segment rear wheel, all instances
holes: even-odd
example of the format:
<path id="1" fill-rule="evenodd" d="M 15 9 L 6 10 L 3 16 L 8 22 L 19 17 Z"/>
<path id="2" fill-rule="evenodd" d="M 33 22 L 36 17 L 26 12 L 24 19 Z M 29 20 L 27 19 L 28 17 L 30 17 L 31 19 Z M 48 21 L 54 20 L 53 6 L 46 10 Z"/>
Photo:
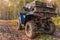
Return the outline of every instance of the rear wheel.
<path id="1" fill-rule="evenodd" d="M 45 28 L 43 29 L 45 30 L 44 33 L 49 34 L 53 34 L 55 31 L 56 30 L 55 25 L 53 22 L 48 22 Z"/>
<path id="2" fill-rule="evenodd" d="M 36 35 L 36 25 L 34 21 L 30 21 L 26 23 L 25 32 L 27 37 L 32 38 L 36 37 L 37 33 Z"/>

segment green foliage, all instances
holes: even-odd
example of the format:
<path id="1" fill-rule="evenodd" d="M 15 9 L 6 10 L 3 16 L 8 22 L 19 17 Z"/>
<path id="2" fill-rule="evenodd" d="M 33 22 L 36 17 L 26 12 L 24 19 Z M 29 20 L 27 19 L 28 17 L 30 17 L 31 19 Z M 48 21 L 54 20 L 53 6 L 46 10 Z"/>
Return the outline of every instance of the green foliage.
<path id="1" fill-rule="evenodd" d="M 57 29 L 60 29 L 60 17 L 56 17 L 58 18 L 52 18 L 52 20 L 55 24 Z"/>
<path id="2" fill-rule="evenodd" d="M 39 40 L 56 40 L 56 38 L 49 35 L 44 34 L 39 36 Z"/>
<path id="3" fill-rule="evenodd" d="M 52 20 L 56 25 L 60 25 L 60 17 L 56 17 L 58 18 L 52 18 Z"/>
<path id="4" fill-rule="evenodd" d="M 59 29 L 60 29 L 60 25 L 56 25 L 56 28 Z"/>

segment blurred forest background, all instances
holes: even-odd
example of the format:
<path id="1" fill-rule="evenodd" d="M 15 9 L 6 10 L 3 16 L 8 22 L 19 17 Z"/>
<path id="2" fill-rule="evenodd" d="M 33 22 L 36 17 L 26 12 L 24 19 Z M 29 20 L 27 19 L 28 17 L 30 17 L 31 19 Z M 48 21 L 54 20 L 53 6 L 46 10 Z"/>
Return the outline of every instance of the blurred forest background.
<path id="1" fill-rule="evenodd" d="M 0 0 L 0 19 L 6 19 L 4 20 L 10 19 L 14 19 L 18 18 L 18 17 L 20 13 L 21 12 L 23 11 L 24 12 L 23 8 L 22 10 L 23 3 L 24 5 L 24 0 Z M 60 15 L 60 0 L 52 0 L 52 2 L 53 2 L 58 5 L 57 6 L 58 11 L 57 12 L 59 17 Z M 26 2 L 31 2 L 35 0 L 27 0 L 25 2 L 28 3 Z M 38 0 L 44 2 L 47 0 Z"/>

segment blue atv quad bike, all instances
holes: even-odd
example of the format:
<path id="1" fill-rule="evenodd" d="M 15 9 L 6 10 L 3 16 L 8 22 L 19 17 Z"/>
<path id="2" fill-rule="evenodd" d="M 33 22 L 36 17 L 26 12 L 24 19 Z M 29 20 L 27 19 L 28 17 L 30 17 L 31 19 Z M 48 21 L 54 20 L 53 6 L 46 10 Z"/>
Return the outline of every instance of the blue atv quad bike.
<path id="1" fill-rule="evenodd" d="M 55 17 L 56 16 L 55 12 L 56 8 L 54 5 L 48 5 L 47 3 L 43 3 L 38 1 L 36 1 L 34 2 L 35 6 L 30 8 L 30 9 L 27 7 L 23 7 L 25 8 L 23 9 L 29 13 L 20 13 L 20 18 L 18 24 L 18 29 L 20 29 L 21 30 L 23 25 L 24 27 L 25 25 L 25 32 L 27 37 L 32 38 L 36 37 L 37 34 L 38 36 L 38 33 L 42 33 L 40 32 L 47 34 L 53 34 L 54 33 L 56 28 L 55 29 L 55 24 L 52 22 L 51 17 Z"/>

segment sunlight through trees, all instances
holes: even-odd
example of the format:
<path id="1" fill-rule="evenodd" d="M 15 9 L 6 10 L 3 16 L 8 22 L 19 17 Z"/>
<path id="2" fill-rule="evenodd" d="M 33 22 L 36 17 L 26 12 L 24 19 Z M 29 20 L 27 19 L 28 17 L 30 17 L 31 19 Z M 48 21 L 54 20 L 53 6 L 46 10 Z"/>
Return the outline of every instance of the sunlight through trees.
<path id="1" fill-rule="evenodd" d="M 3 20 L 5 18 L 8 19 L 8 18 L 11 19 L 16 19 L 17 18 L 19 13 L 25 10 L 22 9 L 24 2 L 24 0 L 0 0 L 0 15 L 4 16 L 4 18 L 2 16 Z M 60 10 L 60 6 L 59 3 L 60 5 L 60 0 L 50 0 L 48 1 L 52 1 L 57 4 L 59 10 Z M 27 3 L 34 1 L 35 0 L 25 0 L 26 4 Z M 40 0 L 38 1 L 44 2 L 47 0 Z M 6 17 L 7 15 L 7 18 Z M 11 17 L 8 17 L 9 16 Z M 0 18 L 1 18 L 1 17 L 0 16 Z"/>

